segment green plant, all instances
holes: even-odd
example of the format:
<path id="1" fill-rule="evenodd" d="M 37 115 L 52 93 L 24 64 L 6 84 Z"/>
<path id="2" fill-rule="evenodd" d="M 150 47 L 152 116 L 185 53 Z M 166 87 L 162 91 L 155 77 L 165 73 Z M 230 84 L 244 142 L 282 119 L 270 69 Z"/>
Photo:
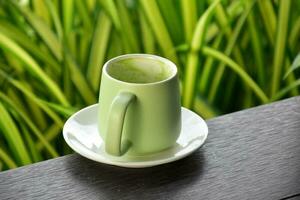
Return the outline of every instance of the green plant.
<path id="1" fill-rule="evenodd" d="M 299 1 L 283 0 L 260 0 L 256 1 L 238 0 L 208 0 L 204 1 L 190 0 L 88 0 L 84 1 L 74 0 L 33 0 L 23 1 L 11 0 L 0 2 L 0 168 L 7 169 L 66 154 L 71 152 L 62 139 L 61 130 L 65 120 L 78 109 L 97 102 L 101 77 L 101 68 L 105 61 L 120 54 L 142 52 L 161 55 L 170 59 L 177 64 L 180 74 L 183 106 L 190 108 L 207 118 L 291 96 L 297 95 L 300 82 L 297 76 L 300 58 L 296 56 L 300 49 L 300 5 Z"/>

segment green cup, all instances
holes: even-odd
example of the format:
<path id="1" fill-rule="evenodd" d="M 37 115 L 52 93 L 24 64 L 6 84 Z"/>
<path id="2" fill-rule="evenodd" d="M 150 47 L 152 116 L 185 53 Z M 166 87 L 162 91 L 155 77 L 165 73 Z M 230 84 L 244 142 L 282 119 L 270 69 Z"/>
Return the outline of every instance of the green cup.
<path id="1" fill-rule="evenodd" d="M 158 56 L 145 54 L 127 54 L 112 59 L 105 63 L 102 72 L 99 100 L 99 119 L 98 128 L 101 136 L 105 143 L 105 149 L 107 153 L 116 156 L 121 156 L 127 152 L 127 155 L 139 156 L 158 152 L 168 148 L 175 144 L 181 130 L 181 111 L 179 85 L 176 65 L 167 59 Z"/>

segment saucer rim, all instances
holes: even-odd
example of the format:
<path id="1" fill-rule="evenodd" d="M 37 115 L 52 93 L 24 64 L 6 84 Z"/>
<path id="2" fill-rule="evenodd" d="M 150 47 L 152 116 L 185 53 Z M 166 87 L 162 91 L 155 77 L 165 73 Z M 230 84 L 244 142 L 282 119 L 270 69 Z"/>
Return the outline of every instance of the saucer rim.
<path id="1" fill-rule="evenodd" d="M 87 153 L 76 148 L 74 148 L 74 146 L 69 140 L 67 136 L 66 125 L 72 120 L 85 111 L 93 108 L 97 109 L 98 103 L 91 105 L 83 108 L 78 111 L 69 117 L 65 123 L 63 127 L 63 137 L 65 141 L 72 150 L 82 156 L 89 159 L 97 162 L 114 166 L 130 168 L 144 168 L 151 167 L 168 163 L 176 161 L 181 159 L 190 155 L 200 148 L 204 143 L 206 140 L 208 136 L 208 128 L 207 124 L 203 118 L 191 110 L 184 107 L 181 107 L 181 113 L 184 110 L 191 113 L 196 116 L 203 122 L 205 126 L 202 130 L 203 131 L 202 135 L 203 138 L 199 144 L 193 148 L 193 149 L 188 152 L 178 156 L 170 157 L 166 157 L 158 160 L 138 161 L 118 161 L 112 160 L 108 157 L 113 157 L 113 156 L 102 154 L 103 159 L 93 155 L 96 152 L 92 152 L 93 154 Z M 174 147 L 171 147 L 163 151 L 167 151 Z M 154 155 L 157 153 L 152 153 L 154 154 L 145 155 L 148 156 Z"/>

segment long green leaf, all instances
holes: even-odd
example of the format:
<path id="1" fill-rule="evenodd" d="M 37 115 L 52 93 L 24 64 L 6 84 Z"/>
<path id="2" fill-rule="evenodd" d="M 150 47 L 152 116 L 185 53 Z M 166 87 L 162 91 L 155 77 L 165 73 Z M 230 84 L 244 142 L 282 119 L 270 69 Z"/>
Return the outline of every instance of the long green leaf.
<path id="1" fill-rule="evenodd" d="M 248 18 L 248 20 L 250 35 L 252 43 L 251 42 L 254 55 L 254 58 L 256 62 L 257 67 L 258 81 L 260 85 L 264 88 L 265 88 L 265 80 L 266 74 L 265 74 L 264 58 L 264 53 L 260 36 L 262 34 L 259 34 L 257 25 L 256 24 L 253 12 L 250 12 Z"/>
<path id="2" fill-rule="evenodd" d="M 3 49 L 3 55 L 5 58 L 9 66 L 13 66 L 13 67 L 15 71 L 15 73 L 19 74 L 23 74 L 24 73 L 24 69 L 23 64 L 20 60 L 14 58 L 16 57 L 10 53 L 10 52 L 5 49 Z M 1 65 L 5 65 L 3 64 L 1 63 Z"/>
<path id="3" fill-rule="evenodd" d="M 104 12 L 100 13 L 98 17 L 96 26 L 94 31 L 94 35 L 92 40 L 92 44 L 91 48 L 89 61 L 87 71 L 87 77 L 92 87 L 95 92 L 99 89 L 100 80 L 102 67 L 104 63 L 108 45 L 111 29 L 111 22 L 110 20 Z"/>
<path id="4" fill-rule="evenodd" d="M 24 50 L 18 45 L 10 39 L 1 33 L 0 34 L 0 46 L 10 52 L 23 62 L 25 63 L 24 67 L 37 78 L 42 82 L 44 83 L 45 87 L 47 87 L 54 97 L 56 97 L 62 104 L 67 106 L 68 102 L 61 91 L 57 84 L 46 75 L 44 71 L 43 71 L 32 57 Z"/>
<path id="5" fill-rule="evenodd" d="M 63 62 L 63 66 L 62 81 L 62 87 L 64 94 L 69 101 L 70 99 L 70 103 L 73 104 L 74 102 L 74 95 L 75 97 L 74 89 L 74 85 L 72 83 L 70 72 L 70 70 L 68 66 L 68 63 L 66 59 L 64 59 Z"/>
<path id="6" fill-rule="evenodd" d="M 84 73 L 86 72 L 89 60 L 89 57 L 91 53 L 90 50 L 91 45 L 92 38 L 92 31 L 88 32 L 84 31 L 81 33 L 80 34 L 80 38 L 78 52 L 77 61 L 80 66 L 81 71 Z"/>
<path id="7" fill-rule="evenodd" d="M 142 42 L 144 49 L 143 49 L 145 53 L 151 54 L 155 54 L 155 41 L 153 33 L 151 29 L 150 27 L 149 29 L 149 23 L 146 18 L 143 12 L 141 11 L 139 11 L 140 23 L 141 32 Z"/>
<path id="8" fill-rule="evenodd" d="M 49 15 L 48 10 L 45 4 L 45 1 L 36 0 L 32 0 L 33 8 L 34 13 L 45 22 L 48 24 L 46 25 L 51 25 L 51 19 Z"/>
<path id="9" fill-rule="evenodd" d="M 299 44 L 300 32 L 300 18 L 299 16 L 293 25 L 293 27 L 291 29 L 289 36 L 289 46 L 292 51 L 297 50 L 296 47 L 298 47 L 297 44 Z"/>
<path id="10" fill-rule="evenodd" d="M 98 1 L 100 4 L 111 18 L 114 25 L 117 30 L 121 31 L 121 24 L 117 9 L 116 10 L 116 6 L 113 0 L 98 0 Z"/>
<path id="11" fill-rule="evenodd" d="M 208 23 L 213 14 L 214 10 L 218 4 L 220 0 L 215 0 L 200 18 L 197 23 L 196 29 L 195 29 L 191 43 L 191 49 L 188 55 L 184 80 L 185 81 L 183 93 L 183 105 L 186 107 L 190 108 L 193 104 L 196 81 L 197 70 L 199 61 L 198 52 L 202 47 L 204 42 L 205 34 L 207 29 Z"/>
<path id="12" fill-rule="evenodd" d="M 66 0 L 62 1 L 63 18 L 62 18 L 64 34 L 64 48 L 68 47 L 69 52 L 75 57 L 77 56 L 76 53 L 77 53 L 76 44 L 76 31 L 75 33 L 73 29 L 74 17 L 74 13 L 75 5 L 74 0 Z"/>
<path id="13" fill-rule="evenodd" d="M 43 160 L 41 159 L 41 155 L 40 153 L 36 147 L 31 135 L 30 134 L 26 127 L 24 126 L 26 125 L 21 124 L 21 128 L 23 135 L 24 133 L 24 138 L 26 142 L 32 158 L 33 162 L 37 162 Z"/>
<path id="14" fill-rule="evenodd" d="M 45 131 L 44 136 L 47 142 L 49 142 L 53 140 L 60 134 L 61 134 L 62 129 L 61 126 L 57 125 L 58 124 L 54 124 L 52 125 Z M 45 142 L 38 141 L 36 144 L 36 148 L 41 151 L 45 146 Z"/>
<path id="15" fill-rule="evenodd" d="M 165 56 L 171 60 L 179 67 L 179 62 L 171 39 L 166 26 L 161 15 L 157 4 L 155 0 L 140 0 L 140 2 L 147 18 L 153 31 L 159 45 L 164 55 Z"/>
<path id="16" fill-rule="evenodd" d="M 293 84 L 294 81 L 295 83 L 296 79 L 295 74 L 294 72 L 296 71 L 291 71 L 289 75 L 288 74 L 285 80 L 285 83 L 288 85 Z M 288 57 L 286 57 L 284 65 L 284 71 L 288 71 L 289 70 L 291 65 L 290 61 Z M 298 90 L 297 88 L 293 88 L 291 91 L 291 96 L 298 96 L 299 94 Z"/>
<path id="17" fill-rule="evenodd" d="M 97 100 L 95 95 L 93 91 L 87 82 L 87 81 L 84 76 L 81 72 L 78 66 L 75 62 L 73 58 L 67 53 L 66 54 L 66 59 L 67 65 L 70 71 L 70 77 L 73 83 L 77 89 L 82 98 L 84 99 L 87 104 L 92 104 L 96 103 Z"/>
<path id="18" fill-rule="evenodd" d="M 197 0 L 180 0 L 181 5 L 184 29 L 185 37 L 186 42 L 190 43 L 192 39 L 193 35 L 193 32 L 197 22 L 196 1 Z"/>
<path id="19" fill-rule="evenodd" d="M 58 10 L 52 0 L 45 0 L 45 3 L 48 8 L 48 9 L 53 20 L 54 24 L 58 37 L 59 41 L 62 41 L 63 37 L 63 31 L 61 22 L 59 17 Z"/>
<path id="20" fill-rule="evenodd" d="M 41 100 L 40 101 L 42 102 L 50 108 L 63 116 L 67 118 L 71 116 L 73 114 L 78 110 L 78 108 L 66 107 L 53 103 L 47 101 Z"/>
<path id="21" fill-rule="evenodd" d="M 114 29 L 113 28 L 111 34 L 110 38 L 111 36 L 111 42 L 109 46 L 108 44 L 107 60 L 120 55 L 123 54 L 124 54 L 123 46 L 119 44 L 123 43 L 122 42 L 120 36 L 119 38 L 119 33 Z"/>
<path id="22" fill-rule="evenodd" d="M 263 20 L 264 25 L 266 28 L 268 37 L 272 46 L 275 42 L 275 38 L 276 32 L 275 34 L 277 23 L 277 17 L 275 14 L 274 8 L 272 4 L 271 0 L 266 0 L 262 1 L 258 1 L 258 3 Z M 300 17 L 297 23 L 296 21 L 290 33 L 289 39 L 289 45 L 292 51 L 294 50 L 293 48 L 296 43 L 295 38 L 295 32 L 297 36 L 297 26 L 299 26 L 300 28 Z M 287 80 L 288 84 L 292 84 L 295 80 L 294 74 L 292 73 L 288 76 Z M 291 90 L 292 95 L 297 95 L 299 94 L 296 88 L 295 88 Z M 287 64 L 290 62 L 288 57 L 286 57 L 284 62 Z M 270 47 L 274 49 L 274 46 Z"/>
<path id="23" fill-rule="evenodd" d="M 243 69 L 243 68 L 236 63 L 231 59 L 222 53 L 216 50 L 212 49 L 208 47 L 203 47 L 203 51 L 202 49 L 203 54 L 208 55 L 206 56 L 211 56 L 227 64 L 228 68 L 229 67 L 238 74 L 241 78 L 253 91 L 261 101 L 263 103 L 267 103 L 269 100 L 265 93 L 263 91 Z"/>
<path id="24" fill-rule="evenodd" d="M 16 4 L 13 4 L 23 15 L 30 24 L 43 40 L 47 46 L 51 51 L 56 58 L 61 61 L 62 59 L 62 47 L 57 37 L 56 36 L 47 24 L 46 24 L 37 16 L 32 12 L 25 7 L 22 7 Z"/>
<path id="25" fill-rule="evenodd" d="M 236 18 L 240 18 L 241 15 L 246 11 L 243 7 L 243 1 L 233 1 L 227 6 L 226 10 L 219 4 L 216 9 L 216 15 L 217 21 L 219 25 L 217 25 L 217 23 L 212 21 L 209 26 L 207 31 L 206 42 L 210 41 L 217 36 L 220 32 L 225 33 L 228 38 L 230 38 L 232 34 L 229 28 L 228 27 L 231 21 Z M 205 4 L 204 0 L 199 2 L 204 2 L 201 4 Z M 253 4 L 256 1 L 252 1 Z M 236 55 L 237 57 L 241 55 Z"/>
<path id="26" fill-rule="evenodd" d="M 216 8 L 216 16 L 218 21 L 222 27 L 226 37 L 227 37 L 228 41 L 225 51 L 225 54 L 228 56 L 232 53 L 235 58 L 240 65 L 244 67 L 244 62 L 242 58 L 241 52 L 236 44 L 236 42 L 243 26 L 249 13 L 254 3 L 253 1 L 246 9 L 242 16 L 239 19 L 233 31 L 229 25 L 230 22 L 228 18 L 222 5 L 220 3 Z M 224 73 L 225 68 L 224 63 L 220 63 L 215 74 L 213 83 L 212 84 L 210 88 L 209 96 L 208 98 L 209 102 L 214 102 L 219 87 Z"/>
<path id="27" fill-rule="evenodd" d="M 285 51 L 287 36 L 287 30 L 289 19 L 290 4 L 290 0 L 280 0 L 279 5 L 279 16 L 277 29 L 277 33 L 276 37 L 274 54 L 273 59 L 273 72 L 271 90 L 271 96 L 275 95 L 280 85 L 281 81 L 282 70 L 284 62 Z"/>
<path id="28" fill-rule="evenodd" d="M 6 95 L 0 92 L 0 99 L 3 101 L 17 113 L 24 121 L 33 132 L 38 139 L 45 147 L 48 151 L 53 157 L 57 157 L 58 155 L 58 154 L 55 149 L 54 149 L 44 137 L 42 133 L 40 131 L 31 120 L 31 118 L 25 114 L 22 110 L 20 110 L 18 106 L 7 97 L 6 96 Z M 62 127 L 62 125 L 58 126 L 61 127 Z"/>
<path id="29" fill-rule="evenodd" d="M 5 151 L 0 148 L 0 158 L 10 169 L 17 168 L 17 166 L 15 162 L 13 160 Z"/>
<path id="30" fill-rule="evenodd" d="M 257 1 L 259 6 L 260 12 L 262 16 L 264 25 L 266 29 L 267 35 L 272 45 L 274 44 L 275 40 L 276 22 L 277 21 L 271 0 L 259 0 Z"/>
<path id="31" fill-rule="evenodd" d="M 58 76 L 61 72 L 61 68 L 59 64 L 51 54 L 47 53 L 47 51 L 43 51 L 37 44 L 35 44 L 33 40 L 27 35 L 12 24 L 7 21 L 3 20 L 0 20 L 0 30 L 3 34 L 17 43 L 25 49 L 34 56 L 47 64 L 51 66 L 52 69 Z"/>
<path id="32" fill-rule="evenodd" d="M 11 86 L 8 90 L 7 92 L 6 90 L 6 95 L 10 98 L 12 102 L 13 101 L 15 105 L 17 105 L 19 110 L 24 111 L 22 112 L 27 113 L 29 112 L 28 109 L 27 105 L 24 104 L 24 102 L 23 95 L 16 89 L 12 87 Z"/>
<path id="33" fill-rule="evenodd" d="M 29 113 L 31 113 L 31 116 L 37 125 L 41 130 L 44 130 L 47 125 L 46 119 L 44 114 L 40 108 L 32 101 L 28 98 L 26 98 L 26 100 L 28 107 Z M 32 88 L 28 83 L 24 82 L 23 83 L 24 85 L 29 91 L 33 92 Z"/>
<path id="34" fill-rule="evenodd" d="M 238 78 L 236 74 L 233 73 L 229 75 L 230 76 L 226 78 L 228 79 L 226 82 L 226 89 L 223 89 L 227 92 L 224 95 L 224 99 L 222 96 L 222 102 L 223 106 L 222 110 L 225 110 L 223 111 L 228 112 L 228 110 L 232 109 L 233 104 L 232 103 L 232 98 L 236 92 L 236 88 L 237 78 Z M 250 90 L 247 86 L 245 89 Z M 251 93 L 247 91 L 247 95 L 248 93 L 253 94 Z"/>
<path id="35" fill-rule="evenodd" d="M 7 76 L 7 80 L 14 86 L 19 90 L 25 95 L 38 105 L 43 111 L 57 123 L 61 125 L 63 125 L 63 123 L 59 116 L 54 112 L 46 105 L 34 94 L 29 90 L 28 89 L 22 82 L 13 79 L 7 74 L 6 74 L 2 71 L 0 71 L 0 75 L 3 76 Z"/>
<path id="36" fill-rule="evenodd" d="M 212 74 L 213 69 L 213 65 L 214 59 L 215 58 L 209 57 L 207 58 L 206 59 L 203 68 L 203 70 L 200 76 L 199 81 L 199 92 L 202 94 L 206 94 L 206 91 L 209 90 L 209 80 Z M 212 43 L 212 48 L 217 49 L 218 49 L 220 45 L 223 38 L 223 34 L 220 34 L 215 40 L 213 44 Z"/>
<path id="37" fill-rule="evenodd" d="M 181 18 L 180 20 L 181 15 L 177 14 L 181 11 L 178 7 L 178 2 L 174 3 L 174 0 L 159 0 L 155 2 L 157 2 L 159 9 L 160 7 L 160 12 L 162 16 L 171 38 L 174 44 L 179 44 L 183 42 L 184 41 L 184 37 L 182 33 L 182 27 Z M 196 4 L 194 4 L 194 9 L 190 10 L 190 13 L 194 12 L 195 16 L 195 22 L 194 26 L 196 24 L 197 16 L 195 10 L 196 12 Z"/>
<path id="38" fill-rule="evenodd" d="M 284 80 L 285 79 L 294 71 L 298 68 L 300 67 L 300 51 L 297 56 L 295 58 L 291 66 L 284 76 Z"/>
<path id="39" fill-rule="evenodd" d="M 282 98 L 295 88 L 298 88 L 300 85 L 300 79 L 297 80 L 291 84 L 290 84 L 287 86 L 278 91 L 271 99 L 271 101 L 276 101 Z"/>
<path id="40" fill-rule="evenodd" d="M 19 163 L 23 165 L 29 164 L 32 162 L 30 158 L 29 154 L 26 148 L 20 133 L 13 120 L 11 116 L 2 103 L 0 101 L 0 114 L 1 112 L 0 119 L 0 129 L 2 129 L 3 136 L 5 137 L 8 144 L 18 162 Z"/>
<path id="41" fill-rule="evenodd" d="M 123 40 L 126 40 L 125 45 L 126 43 L 130 50 L 130 52 L 139 52 L 140 50 L 139 44 L 138 43 L 138 39 L 135 28 L 133 25 L 132 19 L 130 18 L 128 9 L 126 7 L 125 1 L 121 0 L 117 0 L 117 7 L 119 16 L 121 20 L 120 19 L 122 31 L 120 31 Z"/>
<path id="42" fill-rule="evenodd" d="M 72 26 L 74 11 L 74 0 L 64 0 L 63 2 L 62 0 L 63 17 L 63 26 L 64 32 L 66 37 L 68 37 L 68 35 L 71 31 L 72 30 Z"/>
<path id="43" fill-rule="evenodd" d="M 85 28 L 86 29 L 88 30 L 86 31 L 90 31 L 92 28 L 92 21 L 89 15 L 88 10 L 86 3 L 86 1 L 75 1 L 75 4 L 78 11 L 80 15 L 83 22 L 83 24 Z"/>

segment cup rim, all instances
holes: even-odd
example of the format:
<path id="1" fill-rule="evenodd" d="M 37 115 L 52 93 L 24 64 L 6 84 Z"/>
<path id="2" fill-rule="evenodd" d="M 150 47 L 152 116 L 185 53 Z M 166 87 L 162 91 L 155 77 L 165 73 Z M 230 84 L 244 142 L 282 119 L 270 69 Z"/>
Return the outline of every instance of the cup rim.
<path id="1" fill-rule="evenodd" d="M 163 83 L 168 81 L 172 79 L 177 75 L 178 71 L 176 66 L 173 62 L 166 58 L 159 56 L 151 54 L 125 54 L 113 58 L 109 60 L 104 64 L 102 72 L 103 73 L 110 79 L 114 81 L 119 82 L 123 84 L 134 85 L 144 85 L 142 86 L 149 85 L 154 85 Z M 120 60 L 128 58 L 135 58 L 138 57 L 144 57 L 156 60 L 158 60 L 164 63 L 171 68 L 172 74 L 166 78 L 160 81 L 153 82 L 147 83 L 135 83 L 123 81 L 115 78 L 110 75 L 107 70 L 110 64 L 111 64 Z"/>

